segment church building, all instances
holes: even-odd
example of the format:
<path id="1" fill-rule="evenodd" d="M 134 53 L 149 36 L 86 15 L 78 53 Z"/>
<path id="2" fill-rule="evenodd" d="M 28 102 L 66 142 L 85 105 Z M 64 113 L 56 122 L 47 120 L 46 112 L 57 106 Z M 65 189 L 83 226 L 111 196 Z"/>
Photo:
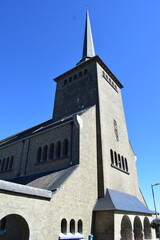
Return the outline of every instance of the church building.
<path id="1" fill-rule="evenodd" d="M 123 86 L 99 56 L 95 54 L 89 16 L 87 10 L 82 58 L 74 67 L 54 79 L 57 85 L 52 119 L 0 141 L 0 240 L 60 240 L 67 239 L 121 240 L 132 240 L 155 239 L 155 233 L 150 226 L 153 212 L 149 210 L 139 188 L 136 165 L 136 157 L 128 137 L 121 93 Z"/>

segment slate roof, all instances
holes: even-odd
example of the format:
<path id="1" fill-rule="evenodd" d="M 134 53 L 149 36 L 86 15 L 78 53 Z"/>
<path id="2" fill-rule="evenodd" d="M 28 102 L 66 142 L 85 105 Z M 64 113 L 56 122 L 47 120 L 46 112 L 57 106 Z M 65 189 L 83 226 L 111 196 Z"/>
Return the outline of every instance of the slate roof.
<path id="1" fill-rule="evenodd" d="M 40 133 L 48 130 L 54 128 L 61 126 L 70 122 L 74 121 L 74 116 L 83 114 L 86 111 L 90 108 L 92 107 L 93 106 L 86 108 L 80 111 L 74 113 L 58 120 L 56 121 L 55 121 L 52 119 L 51 119 L 47 121 L 32 127 L 28 129 L 13 135 L 6 138 L 2 140 L 0 140 L 0 148 L 13 143 L 15 142 L 29 137 Z"/>
<path id="2" fill-rule="evenodd" d="M 149 214 L 153 214 L 153 212 L 146 207 L 138 198 L 132 195 L 121 192 L 115 190 L 107 189 L 105 197 L 103 198 L 98 199 L 94 208 L 95 211 L 102 210 L 117 210 L 133 212 L 145 213 Z"/>
<path id="3" fill-rule="evenodd" d="M 41 173 L 34 174 L 30 175 L 22 176 L 16 178 L 8 179 L 6 181 L 23 185 L 25 185 L 33 187 L 42 189 L 49 190 L 53 192 L 56 192 L 60 187 L 73 172 L 77 169 L 78 165 L 77 165 L 63 169 L 58 170 L 53 172 L 53 171 Z"/>

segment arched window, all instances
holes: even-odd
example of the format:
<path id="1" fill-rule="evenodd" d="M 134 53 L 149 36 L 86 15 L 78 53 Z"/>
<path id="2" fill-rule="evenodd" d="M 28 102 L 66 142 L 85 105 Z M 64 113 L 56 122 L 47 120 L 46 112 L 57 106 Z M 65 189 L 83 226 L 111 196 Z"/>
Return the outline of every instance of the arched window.
<path id="1" fill-rule="evenodd" d="M 74 79 L 77 79 L 77 74 L 75 74 L 74 77 Z"/>
<path id="2" fill-rule="evenodd" d="M 117 154 L 118 153 L 114 152 L 115 161 L 115 165 L 118 166 L 117 155 Z"/>
<path id="3" fill-rule="evenodd" d="M 37 151 L 37 162 L 41 162 L 42 148 L 40 146 Z"/>
<path id="4" fill-rule="evenodd" d="M 68 154 L 68 139 L 65 139 L 63 142 L 63 156 L 67 156 Z"/>
<path id="5" fill-rule="evenodd" d="M 64 85 L 68 84 L 67 83 L 67 79 L 64 80 Z"/>
<path id="6" fill-rule="evenodd" d="M 43 161 L 46 161 L 47 160 L 48 146 L 46 144 L 43 148 Z"/>
<path id="7" fill-rule="evenodd" d="M 5 157 L 2 162 L 1 170 L 3 173 L 5 166 L 5 160 L 6 162 Z"/>
<path id="8" fill-rule="evenodd" d="M 125 172 L 125 165 L 123 156 L 121 157 L 122 161 L 122 167 Z"/>
<path id="9" fill-rule="evenodd" d="M 79 77 L 82 77 L 82 72 L 79 72 Z"/>
<path id="10" fill-rule="evenodd" d="M 125 168 L 128 173 L 128 165 L 126 157 L 125 159 Z"/>
<path id="11" fill-rule="evenodd" d="M 8 156 L 6 162 L 5 167 L 5 171 L 8 171 L 9 165 L 9 160 L 10 160 Z"/>
<path id="12" fill-rule="evenodd" d="M 85 76 L 88 72 L 88 69 L 85 69 L 84 72 Z"/>
<path id="13" fill-rule="evenodd" d="M 83 224 L 82 220 L 78 220 L 78 232 L 82 234 L 83 232 Z"/>
<path id="14" fill-rule="evenodd" d="M 74 234 L 75 232 L 75 220 L 72 219 L 70 222 L 70 232 Z"/>
<path id="15" fill-rule="evenodd" d="M 61 232 L 65 234 L 67 233 L 67 223 L 66 219 L 62 219 L 61 224 Z"/>
<path id="16" fill-rule="evenodd" d="M 12 155 L 10 161 L 9 166 L 9 170 L 12 170 L 13 166 L 14 155 L 13 157 Z"/>
<path id="17" fill-rule="evenodd" d="M 114 162 L 113 151 L 114 150 L 110 149 L 111 162 L 112 165 L 114 165 Z"/>
<path id="18" fill-rule="evenodd" d="M 54 157 L 54 145 L 55 144 L 51 143 L 49 149 L 49 159 L 53 159 Z"/>
<path id="19" fill-rule="evenodd" d="M 121 158 L 119 153 L 118 155 L 118 160 L 120 170 L 122 166 L 121 162 Z"/>
<path id="20" fill-rule="evenodd" d="M 59 140 L 56 144 L 56 157 L 60 157 L 61 151 L 61 142 Z"/>

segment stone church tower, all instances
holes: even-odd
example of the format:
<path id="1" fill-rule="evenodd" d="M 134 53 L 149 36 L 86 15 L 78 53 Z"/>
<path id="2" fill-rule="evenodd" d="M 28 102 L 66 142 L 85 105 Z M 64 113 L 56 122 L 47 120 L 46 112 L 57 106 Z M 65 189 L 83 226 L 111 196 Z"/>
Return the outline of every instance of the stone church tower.
<path id="1" fill-rule="evenodd" d="M 77 63 L 75 67 L 54 79 L 57 84 L 53 115 L 52 119 L 32 128 L 0 141 L 0 179 L 0 192 L 3 209 L 0 214 L 0 238 L 7 240 L 14 240 L 13 235 L 17 240 L 72 239 L 91 239 L 93 236 L 95 240 L 116 240 L 120 239 L 129 240 L 136 239 L 140 240 L 149 239 L 155 236 L 150 227 L 150 222 L 152 218 L 152 213 L 147 207 L 138 184 L 135 154 L 129 141 L 124 112 L 121 93 L 122 85 L 102 60 L 95 53 L 88 11 L 87 12 L 82 59 Z"/>

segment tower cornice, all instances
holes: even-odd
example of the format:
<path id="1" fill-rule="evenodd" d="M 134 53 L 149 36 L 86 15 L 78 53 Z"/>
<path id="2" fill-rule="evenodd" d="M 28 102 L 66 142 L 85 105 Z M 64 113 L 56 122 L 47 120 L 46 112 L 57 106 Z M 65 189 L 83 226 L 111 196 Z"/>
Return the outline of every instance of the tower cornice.
<path id="1" fill-rule="evenodd" d="M 119 88 L 123 88 L 123 86 L 120 82 L 107 66 L 98 55 L 95 56 L 79 64 L 75 67 L 64 73 L 57 77 L 53 79 L 56 83 L 57 82 L 61 79 L 68 76 L 73 73 L 77 71 L 77 70 L 82 68 L 83 67 L 87 66 L 89 63 L 94 62 L 94 61 L 99 63 L 101 66 L 112 79 L 117 85 Z"/>

